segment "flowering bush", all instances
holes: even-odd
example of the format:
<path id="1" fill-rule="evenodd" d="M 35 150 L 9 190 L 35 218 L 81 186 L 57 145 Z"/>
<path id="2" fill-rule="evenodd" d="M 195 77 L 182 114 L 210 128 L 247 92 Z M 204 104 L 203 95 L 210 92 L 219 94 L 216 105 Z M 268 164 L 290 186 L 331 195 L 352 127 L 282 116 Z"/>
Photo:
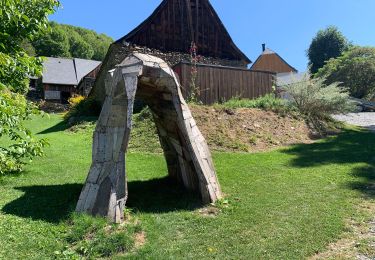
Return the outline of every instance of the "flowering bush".
<path id="1" fill-rule="evenodd" d="M 75 95 L 73 96 L 68 100 L 70 107 L 74 107 L 75 106 L 84 100 L 85 100 L 85 97 L 80 95 Z"/>

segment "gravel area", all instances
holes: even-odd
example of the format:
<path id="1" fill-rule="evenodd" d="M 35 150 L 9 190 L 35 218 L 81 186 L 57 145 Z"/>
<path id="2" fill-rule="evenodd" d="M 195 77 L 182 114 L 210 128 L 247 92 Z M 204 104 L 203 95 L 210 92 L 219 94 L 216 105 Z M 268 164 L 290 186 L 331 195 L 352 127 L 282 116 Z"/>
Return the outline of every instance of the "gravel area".
<path id="1" fill-rule="evenodd" d="M 365 112 L 361 113 L 351 113 L 344 115 L 334 115 L 333 118 L 340 121 L 353 125 L 360 126 L 364 127 L 373 131 L 375 131 L 375 112 Z"/>

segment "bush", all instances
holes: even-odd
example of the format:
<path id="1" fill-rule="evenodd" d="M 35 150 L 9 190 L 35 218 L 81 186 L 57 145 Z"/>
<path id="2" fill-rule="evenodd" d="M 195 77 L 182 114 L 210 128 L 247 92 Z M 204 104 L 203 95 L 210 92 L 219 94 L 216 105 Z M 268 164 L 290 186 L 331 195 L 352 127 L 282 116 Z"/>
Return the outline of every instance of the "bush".
<path id="1" fill-rule="evenodd" d="M 228 101 L 223 103 L 222 105 L 226 108 L 232 109 L 241 108 L 257 108 L 266 110 L 279 111 L 283 111 L 287 109 L 287 102 L 284 100 L 276 97 L 275 94 L 267 94 L 267 95 L 260 97 L 256 99 L 247 99 L 233 98 Z"/>
<path id="2" fill-rule="evenodd" d="M 349 93 L 341 88 L 338 83 L 333 83 L 328 86 L 324 84 L 325 78 L 312 78 L 307 73 L 303 79 L 304 80 L 296 80 L 289 85 L 285 86 L 284 89 L 291 97 L 290 102 L 292 106 L 296 107 L 300 114 L 304 115 L 309 122 L 312 123 L 314 128 L 322 134 L 325 132 L 325 123 L 331 121 L 331 114 L 341 113 L 345 113 L 353 111 L 355 107 L 354 103 L 350 100 Z"/>
<path id="3" fill-rule="evenodd" d="M 72 97 L 68 99 L 68 104 L 69 102 L 70 107 L 73 107 L 77 105 L 84 100 L 85 100 L 85 97 L 84 97 L 80 95 L 76 95 L 72 96 Z"/>
<path id="4" fill-rule="evenodd" d="M 0 175 L 13 172 L 21 172 L 22 166 L 36 156 L 41 156 L 43 153 L 42 148 L 47 144 L 45 140 L 35 140 L 30 132 L 23 124 L 25 120 L 30 119 L 31 115 L 38 113 L 36 107 L 27 101 L 25 96 L 29 88 L 29 76 L 40 76 L 43 70 L 41 58 L 33 57 L 29 56 L 23 48 L 25 41 L 32 39 L 46 28 L 48 24 L 48 16 L 54 12 L 56 8 L 60 5 L 58 1 L 52 0 L 24 1 L 16 0 L 8 0 L 4 1 L 0 1 L 0 39 L 0 135 L 2 148 L 0 146 Z"/>
<path id="5" fill-rule="evenodd" d="M 325 84 L 330 84 L 334 82 L 342 82 L 343 86 L 349 89 L 350 93 L 353 97 L 371 99 L 375 97 L 375 48 L 369 47 L 354 47 L 343 53 L 343 55 L 335 59 L 330 59 L 323 68 L 321 68 L 315 76 L 326 78 Z"/>
<path id="6" fill-rule="evenodd" d="M 70 121 L 75 121 L 70 123 L 72 123 L 76 122 L 83 121 L 84 118 L 91 117 L 98 117 L 101 111 L 101 106 L 99 102 L 92 98 L 85 98 L 81 96 L 77 96 L 79 97 L 74 97 L 69 99 L 69 104 L 70 102 L 71 107 L 68 113 L 65 114 L 64 119 Z"/>
<path id="7" fill-rule="evenodd" d="M 28 102 L 24 96 L 7 90 L 0 90 L 0 137 L 8 136 L 9 145 L 4 147 L 0 147 L 0 176 L 9 173 L 16 173 L 21 171 L 23 166 L 34 157 L 43 155 L 43 147 L 47 145 L 47 141 L 45 139 L 35 140 L 28 129 L 24 127 L 23 122 L 31 117 L 32 114 L 38 113 L 38 111 L 34 105 Z"/>

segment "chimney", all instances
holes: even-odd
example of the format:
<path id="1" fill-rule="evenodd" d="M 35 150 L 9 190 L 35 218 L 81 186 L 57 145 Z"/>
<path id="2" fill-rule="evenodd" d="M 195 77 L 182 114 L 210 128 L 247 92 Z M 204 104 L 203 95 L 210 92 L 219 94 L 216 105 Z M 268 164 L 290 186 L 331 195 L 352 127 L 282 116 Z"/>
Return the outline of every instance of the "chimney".
<path id="1" fill-rule="evenodd" d="M 262 45 L 262 51 L 264 52 L 266 49 L 266 44 L 264 42 Z"/>

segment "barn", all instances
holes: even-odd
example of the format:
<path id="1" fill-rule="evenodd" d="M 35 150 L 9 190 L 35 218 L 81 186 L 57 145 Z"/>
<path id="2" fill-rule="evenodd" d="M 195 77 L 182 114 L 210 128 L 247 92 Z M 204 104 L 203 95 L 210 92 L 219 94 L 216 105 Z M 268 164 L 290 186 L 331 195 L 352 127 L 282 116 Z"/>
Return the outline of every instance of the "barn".
<path id="1" fill-rule="evenodd" d="M 74 59 L 47 57 L 43 64 L 43 77 L 40 79 L 42 87 L 44 100 L 62 103 L 67 103 L 68 99 L 74 94 L 86 94 L 92 86 L 98 72 L 100 68 L 101 62 L 97 61 L 73 58 Z"/>
<path id="2" fill-rule="evenodd" d="M 200 99 L 205 104 L 213 103 L 239 95 L 252 98 L 268 93 L 272 88 L 272 81 L 274 73 L 261 71 L 251 71 L 247 69 L 251 61 L 236 45 L 211 4 L 208 0 L 163 0 L 152 14 L 136 28 L 112 44 L 109 49 L 90 95 L 98 101 L 103 102 L 105 95 L 104 82 L 107 72 L 113 68 L 132 52 L 138 52 L 153 55 L 166 61 L 177 73 L 180 79 L 185 97 L 189 92 L 190 72 L 195 65 L 199 73 L 196 80 L 199 87 Z M 197 53 L 197 63 L 192 64 L 192 45 Z"/>

